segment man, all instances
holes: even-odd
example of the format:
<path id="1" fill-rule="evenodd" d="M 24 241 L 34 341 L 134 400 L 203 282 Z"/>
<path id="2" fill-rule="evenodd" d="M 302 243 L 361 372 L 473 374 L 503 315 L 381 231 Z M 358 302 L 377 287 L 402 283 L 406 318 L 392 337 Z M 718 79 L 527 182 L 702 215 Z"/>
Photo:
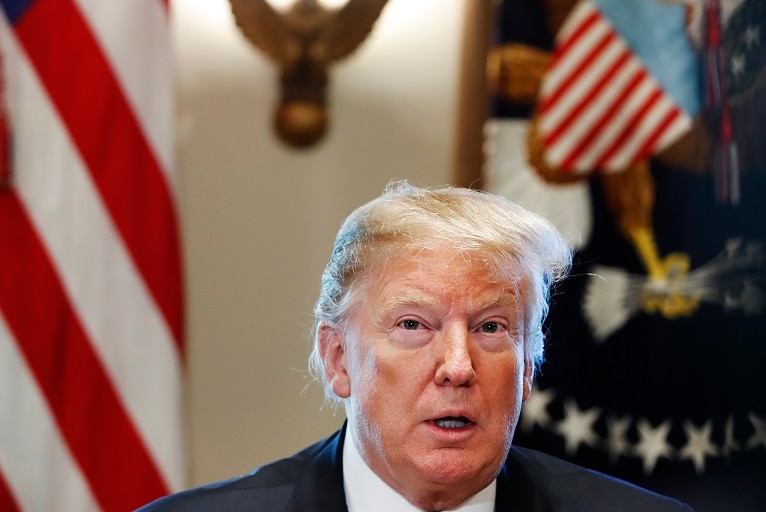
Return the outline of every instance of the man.
<path id="1" fill-rule="evenodd" d="M 686 505 L 543 454 L 510 446 L 522 405 L 531 392 L 535 371 L 543 359 L 543 322 L 548 310 L 550 287 L 565 276 L 571 264 L 571 251 L 555 228 L 544 219 L 499 196 L 458 188 L 427 190 L 399 182 L 390 186 L 382 196 L 352 212 L 338 233 L 316 307 L 315 341 L 310 366 L 324 383 L 328 398 L 344 405 L 347 421 L 339 432 L 293 456 L 259 468 L 249 475 L 183 492 L 146 506 L 141 512 L 172 511 L 444 511 L 620 511 L 691 511 Z"/>

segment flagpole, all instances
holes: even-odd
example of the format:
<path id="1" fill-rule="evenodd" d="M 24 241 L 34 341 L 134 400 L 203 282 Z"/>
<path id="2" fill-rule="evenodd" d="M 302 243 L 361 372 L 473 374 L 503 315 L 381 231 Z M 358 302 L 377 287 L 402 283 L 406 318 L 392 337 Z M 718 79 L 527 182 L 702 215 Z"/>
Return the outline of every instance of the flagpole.
<path id="1" fill-rule="evenodd" d="M 726 93 L 725 76 L 725 61 L 722 46 L 720 0 L 706 0 L 705 9 L 706 30 L 705 34 L 706 46 L 705 87 L 705 105 L 714 115 L 714 122 L 718 121 L 717 126 L 711 126 L 714 136 L 713 168 L 715 179 L 716 197 L 719 202 L 737 205 L 740 198 L 739 175 L 739 167 L 737 146 L 734 140 L 729 106 Z"/>

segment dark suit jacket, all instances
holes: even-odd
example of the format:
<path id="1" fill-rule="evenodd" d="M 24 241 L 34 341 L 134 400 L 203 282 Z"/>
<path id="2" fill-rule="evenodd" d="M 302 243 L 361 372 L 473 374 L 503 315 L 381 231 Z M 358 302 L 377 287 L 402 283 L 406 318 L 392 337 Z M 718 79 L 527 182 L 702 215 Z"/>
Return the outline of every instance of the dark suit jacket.
<path id="1" fill-rule="evenodd" d="M 292 456 L 264 466 L 247 475 L 181 492 L 158 500 L 140 509 L 139 512 L 170 512 L 174 511 L 209 512 L 347 512 L 342 473 L 342 450 L 346 427 L 340 431 Z M 498 478 L 495 511 L 536 512 L 691 512 L 691 508 L 677 501 L 536 451 L 513 447 Z"/>

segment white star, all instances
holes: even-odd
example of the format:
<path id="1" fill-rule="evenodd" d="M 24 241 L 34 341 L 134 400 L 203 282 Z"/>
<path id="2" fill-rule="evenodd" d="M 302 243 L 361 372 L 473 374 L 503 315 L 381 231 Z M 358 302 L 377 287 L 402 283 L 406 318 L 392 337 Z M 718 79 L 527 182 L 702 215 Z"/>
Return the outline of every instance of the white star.
<path id="1" fill-rule="evenodd" d="M 607 443 L 610 460 L 614 464 L 620 456 L 627 453 L 630 446 L 627 440 L 626 433 L 632 421 L 630 417 L 620 418 L 611 416 L 607 419 L 608 433 Z"/>
<path id="2" fill-rule="evenodd" d="M 598 408 L 592 408 L 586 411 L 581 411 L 577 405 L 573 400 L 569 399 L 564 403 L 565 413 L 565 417 L 556 427 L 556 431 L 565 438 L 565 449 L 568 454 L 574 454 L 581 444 L 592 446 L 596 443 L 597 438 L 593 429 L 593 425 L 600 415 Z"/>
<path id="3" fill-rule="evenodd" d="M 723 455 L 727 457 L 734 451 L 739 451 L 740 448 L 734 436 L 734 420 L 731 416 L 727 421 L 724 428 L 724 443 L 721 450 Z"/>
<path id="4" fill-rule="evenodd" d="M 754 435 L 748 440 L 747 445 L 748 448 L 754 448 L 763 445 L 766 449 L 766 420 L 757 416 L 753 413 L 749 413 L 748 416 L 752 424 L 755 431 Z"/>
<path id="5" fill-rule="evenodd" d="M 750 49 L 756 45 L 760 45 L 760 26 L 748 26 L 742 36 L 746 44 L 748 49 Z"/>
<path id="6" fill-rule="evenodd" d="M 644 472 L 649 475 L 653 470 L 659 458 L 662 457 L 670 458 L 672 453 L 671 447 L 666 440 L 671 427 L 671 420 L 667 420 L 655 428 L 646 420 L 642 418 L 637 425 L 640 438 L 639 442 L 635 447 L 635 451 L 643 460 Z"/>
<path id="7" fill-rule="evenodd" d="M 701 428 L 697 428 L 694 424 L 689 421 L 684 422 L 684 428 L 687 438 L 687 442 L 684 447 L 680 449 L 680 457 L 683 459 L 691 459 L 698 474 L 701 474 L 705 468 L 705 459 L 708 455 L 713 456 L 717 455 L 717 450 L 711 442 L 712 423 L 709 419 Z"/>
<path id="8" fill-rule="evenodd" d="M 742 76 L 745 72 L 746 58 L 742 55 L 732 55 L 730 61 L 731 70 L 732 74 L 736 77 Z"/>
<path id="9" fill-rule="evenodd" d="M 534 389 L 529 396 L 522 409 L 521 422 L 521 426 L 522 430 L 528 432 L 532 430 L 536 424 L 545 427 L 550 424 L 551 419 L 547 410 L 548 405 L 553 401 L 556 393 L 552 390 L 548 390 Z"/>

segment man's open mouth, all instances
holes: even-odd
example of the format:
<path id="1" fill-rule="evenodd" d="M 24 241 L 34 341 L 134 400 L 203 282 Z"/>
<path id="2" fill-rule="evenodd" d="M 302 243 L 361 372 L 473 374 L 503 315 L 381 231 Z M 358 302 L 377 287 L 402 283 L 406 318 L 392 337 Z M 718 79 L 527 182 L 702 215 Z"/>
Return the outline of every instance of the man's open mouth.
<path id="1" fill-rule="evenodd" d="M 434 423 L 438 426 L 442 428 L 449 429 L 454 429 L 463 428 L 471 424 L 471 421 L 464 417 L 447 417 L 434 420 Z"/>

